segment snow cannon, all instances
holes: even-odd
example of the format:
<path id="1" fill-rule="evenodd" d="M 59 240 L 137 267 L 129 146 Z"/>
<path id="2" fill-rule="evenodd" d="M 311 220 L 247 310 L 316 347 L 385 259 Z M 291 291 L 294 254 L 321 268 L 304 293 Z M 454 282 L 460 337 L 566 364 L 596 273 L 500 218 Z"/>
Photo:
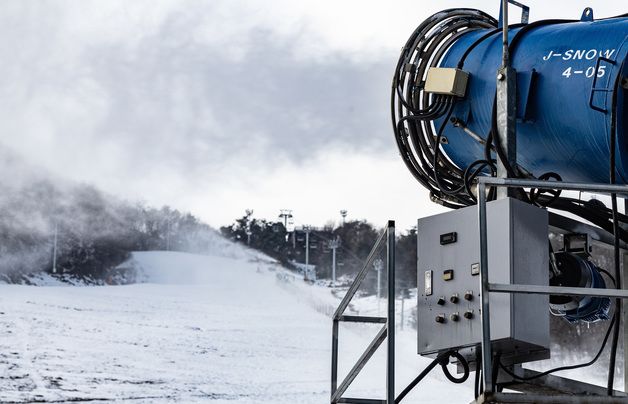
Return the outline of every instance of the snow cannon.
<path id="1" fill-rule="evenodd" d="M 543 179 L 561 179 L 565 181 L 610 183 L 613 169 L 616 183 L 628 183 L 628 29 L 628 15 L 595 20 L 591 8 L 585 9 L 580 18 L 573 20 L 552 19 L 527 23 L 528 9 L 524 7 L 521 24 L 510 25 L 507 36 L 510 66 L 515 70 L 516 166 L 510 168 L 508 177 Z M 503 57 L 502 23 L 481 11 L 472 9 L 451 9 L 432 15 L 413 32 L 403 49 L 394 74 L 391 111 L 396 141 L 403 160 L 416 179 L 431 191 L 431 200 L 452 208 L 474 204 L 474 183 L 478 176 L 495 174 L 495 161 L 501 151 L 496 145 L 497 110 L 496 106 L 497 72 Z M 614 168 L 608 168 L 612 157 Z"/>
<path id="2" fill-rule="evenodd" d="M 395 139 L 402 159 L 416 180 L 429 190 L 431 200 L 453 210 L 417 220 L 417 353 L 441 363 L 454 356 L 461 374 L 476 370 L 476 403 L 520 402 L 522 396 L 492 395 L 505 387 L 521 392 L 542 392 L 549 385 L 566 399 L 550 402 L 573 402 L 571 394 L 612 395 L 620 325 L 626 318 L 619 299 L 628 299 L 628 290 L 622 289 L 621 256 L 628 257 L 628 214 L 619 213 L 618 197 L 628 201 L 628 14 L 595 20 L 592 8 L 586 8 L 577 20 L 557 19 L 529 22 L 529 8 L 515 0 L 502 0 L 499 19 L 475 9 L 451 9 L 434 14 L 417 27 L 404 46 L 393 75 L 391 109 Z M 591 331 L 577 337 L 601 340 L 600 353 L 610 340 L 610 356 L 607 388 L 602 391 L 569 379 L 570 386 L 546 379 L 530 391 L 528 384 L 566 367 L 539 372 L 523 368 L 523 364 L 550 358 L 552 314 L 562 327 L 570 325 L 606 322 L 604 337 Z M 509 25 L 508 12 L 512 5 L 521 8 L 521 22 Z M 582 192 L 610 195 L 610 207 L 599 199 L 582 200 Z M 591 361 L 567 367 L 572 369 L 589 366 L 598 360 L 599 353 Z M 401 394 L 402 398 L 424 376 L 424 372 Z M 595 264 L 610 262 L 608 270 Z M 612 250 L 612 259 L 602 251 Z"/>
<path id="3" fill-rule="evenodd" d="M 393 76 L 391 110 L 395 139 L 404 162 L 416 180 L 430 191 L 430 199 L 451 210 L 417 219 L 416 353 L 434 359 L 398 395 L 395 388 L 395 346 L 396 298 L 394 221 L 390 221 L 334 314 L 332 333 L 331 403 L 399 403 L 438 365 L 451 383 L 464 383 L 474 371 L 474 404 L 529 402 L 566 403 L 588 401 L 606 403 L 625 401 L 627 394 L 614 388 L 621 328 L 628 320 L 624 309 L 628 294 L 620 262 L 628 263 L 628 213 L 620 211 L 620 197 L 628 207 L 628 14 L 595 20 L 592 8 L 586 8 L 578 20 L 553 19 L 529 23 L 529 8 L 515 0 L 502 0 L 499 19 L 475 9 L 451 9 L 434 14 L 416 28 L 403 48 Z M 387 240 L 388 305 L 386 317 L 349 316 L 343 315 L 368 272 L 383 240 Z M 338 383 L 339 324 L 343 321 L 384 324 L 342 383 Z M 387 341 L 386 400 L 342 396 L 382 342 Z M 583 368 L 595 364 L 608 346 L 609 357 L 606 388 L 552 374 L 563 370 Z M 539 371 L 523 365 L 562 355 L 561 344 L 570 351 L 587 339 L 598 348 L 584 361 Z M 510 24 L 508 15 L 513 5 L 521 9 L 521 23 Z M 563 331 L 583 323 L 576 336 Z M 452 376 L 447 365 L 455 362 L 459 377 Z M 624 361 L 624 382 L 628 387 L 628 361 Z M 590 200 L 582 199 L 582 193 L 594 194 Z"/>

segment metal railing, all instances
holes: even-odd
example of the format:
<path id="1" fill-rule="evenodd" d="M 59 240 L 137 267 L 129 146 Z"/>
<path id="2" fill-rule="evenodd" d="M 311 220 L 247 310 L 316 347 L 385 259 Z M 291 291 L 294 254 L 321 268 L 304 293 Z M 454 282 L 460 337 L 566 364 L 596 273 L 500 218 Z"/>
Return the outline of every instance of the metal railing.
<path id="1" fill-rule="evenodd" d="M 343 403 L 364 404 L 394 404 L 395 334 L 395 221 L 389 221 L 386 229 L 382 232 L 368 256 L 364 265 L 357 275 L 333 316 L 332 337 L 331 404 Z M 345 311 L 365 278 L 384 240 L 386 242 L 387 252 L 388 298 L 387 317 L 375 317 L 344 315 Z M 384 324 L 342 382 L 338 386 L 338 354 L 339 328 L 340 322 L 367 323 L 375 323 Z M 386 399 L 347 398 L 342 396 L 385 339 L 387 343 L 387 362 Z"/>
<path id="2" fill-rule="evenodd" d="M 492 353 L 490 330 L 489 293 L 560 295 L 596 296 L 614 298 L 628 299 L 628 289 L 597 289 L 573 287 L 565 287 L 513 284 L 502 284 L 490 283 L 488 277 L 488 252 L 486 198 L 487 194 L 486 190 L 487 186 L 514 188 L 529 188 L 567 190 L 574 190 L 588 192 L 621 194 L 628 197 L 628 186 L 562 182 L 551 182 L 535 180 L 527 180 L 490 177 L 480 177 L 478 184 L 478 205 L 480 244 L 480 252 L 481 314 L 482 336 L 481 342 L 483 385 L 485 394 L 495 394 L 495 388 L 493 384 Z M 501 393 L 499 402 L 506 402 L 506 393 Z"/>

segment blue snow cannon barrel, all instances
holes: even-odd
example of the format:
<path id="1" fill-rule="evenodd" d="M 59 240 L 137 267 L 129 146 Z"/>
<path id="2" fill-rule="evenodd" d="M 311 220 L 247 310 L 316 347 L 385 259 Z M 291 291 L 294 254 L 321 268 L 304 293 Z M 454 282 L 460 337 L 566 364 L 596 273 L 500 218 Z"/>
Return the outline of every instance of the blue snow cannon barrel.
<path id="1" fill-rule="evenodd" d="M 517 161 L 521 167 L 536 175 L 551 172 L 558 173 L 564 180 L 587 182 L 609 182 L 609 164 L 611 119 L 613 114 L 617 114 L 617 182 L 628 183 L 628 106 L 625 100 L 628 86 L 628 65 L 626 61 L 628 50 L 628 17 L 604 20 L 541 24 L 534 29 L 515 28 L 510 31 L 511 53 L 511 65 L 517 72 Z M 496 86 L 496 68 L 500 66 L 502 54 L 502 37 L 500 31 L 486 38 L 486 30 L 479 30 L 466 34 L 453 43 L 439 67 L 456 67 L 467 50 L 475 44 L 467 56 L 463 68 L 469 75 L 466 96 L 456 104 L 451 117 L 460 119 L 469 130 L 484 135 L 490 129 Z M 464 167 L 483 157 L 483 146 L 460 127 L 448 125 L 443 134 L 448 142 L 442 146 L 448 156 L 457 166 Z M 436 126 L 443 123 L 437 119 Z"/>
<path id="2" fill-rule="evenodd" d="M 617 183 L 628 184 L 628 14 L 594 21 L 592 9 L 586 9 L 579 20 L 547 20 L 511 25 L 509 31 L 510 64 L 517 72 L 517 175 L 548 179 L 545 173 L 557 173 L 563 181 L 608 183 L 610 179 L 611 139 L 615 139 L 615 179 Z M 476 176 L 494 174 L 498 148 L 490 140 L 496 128 L 495 108 L 497 73 L 502 63 L 502 31 L 497 20 L 482 11 L 471 9 L 449 9 L 433 15 L 417 27 L 402 50 L 392 82 L 391 112 L 395 137 L 402 159 L 415 178 L 429 190 L 433 201 L 454 208 L 475 204 L 472 187 Z"/>

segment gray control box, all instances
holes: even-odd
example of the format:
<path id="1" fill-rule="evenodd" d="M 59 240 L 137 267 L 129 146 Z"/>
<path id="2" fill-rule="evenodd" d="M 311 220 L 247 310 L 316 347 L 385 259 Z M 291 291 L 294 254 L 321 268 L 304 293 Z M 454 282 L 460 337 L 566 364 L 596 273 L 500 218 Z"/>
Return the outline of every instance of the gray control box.
<path id="1" fill-rule="evenodd" d="M 471 358 L 481 339 L 481 315 L 480 296 L 478 208 L 473 206 L 418 220 L 418 354 L 428 355 L 455 348 Z M 548 285 L 548 216 L 547 211 L 514 199 L 508 198 L 487 203 L 488 269 L 490 282 L 501 283 Z M 509 364 L 549 358 L 549 297 L 544 295 L 503 294 L 491 293 L 490 298 L 491 338 L 494 348 L 502 353 L 502 361 Z"/>

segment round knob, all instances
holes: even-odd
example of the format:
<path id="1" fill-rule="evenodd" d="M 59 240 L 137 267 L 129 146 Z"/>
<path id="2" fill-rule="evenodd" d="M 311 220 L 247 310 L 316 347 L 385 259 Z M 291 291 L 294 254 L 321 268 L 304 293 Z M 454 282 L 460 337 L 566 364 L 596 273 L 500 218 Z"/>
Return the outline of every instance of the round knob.
<path id="1" fill-rule="evenodd" d="M 455 304 L 458 303 L 459 299 L 459 297 L 457 293 L 455 294 L 453 294 L 450 298 L 451 303 Z"/>
<path id="2" fill-rule="evenodd" d="M 445 316 L 443 315 L 437 315 L 435 319 L 436 322 L 439 323 L 445 323 Z"/>
<path id="3" fill-rule="evenodd" d="M 468 319 L 472 319 L 474 315 L 472 311 L 467 311 L 463 314 L 464 318 Z"/>
<path id="4" fill-rule="evenodd" d="M 459 315 L 458 313 L 454 313 L 450 315 L 450 320 L 454 322 L 460 321 L 459 320 Z"/>
<path id="5" fill-rule="evenodd" d="M 472 291 L 466 291 L 464 297 L 465 300 L 469 301 L 473 300 L 473 298 L 474 296 Z"/>
<path id="6" fill-rule="evenodd" d="M 446 303 L 445 297 L 442 297 L 442 296 L 438 298 L 437 303 L 437 304 L 442 306 L 443 305 Z"/>

